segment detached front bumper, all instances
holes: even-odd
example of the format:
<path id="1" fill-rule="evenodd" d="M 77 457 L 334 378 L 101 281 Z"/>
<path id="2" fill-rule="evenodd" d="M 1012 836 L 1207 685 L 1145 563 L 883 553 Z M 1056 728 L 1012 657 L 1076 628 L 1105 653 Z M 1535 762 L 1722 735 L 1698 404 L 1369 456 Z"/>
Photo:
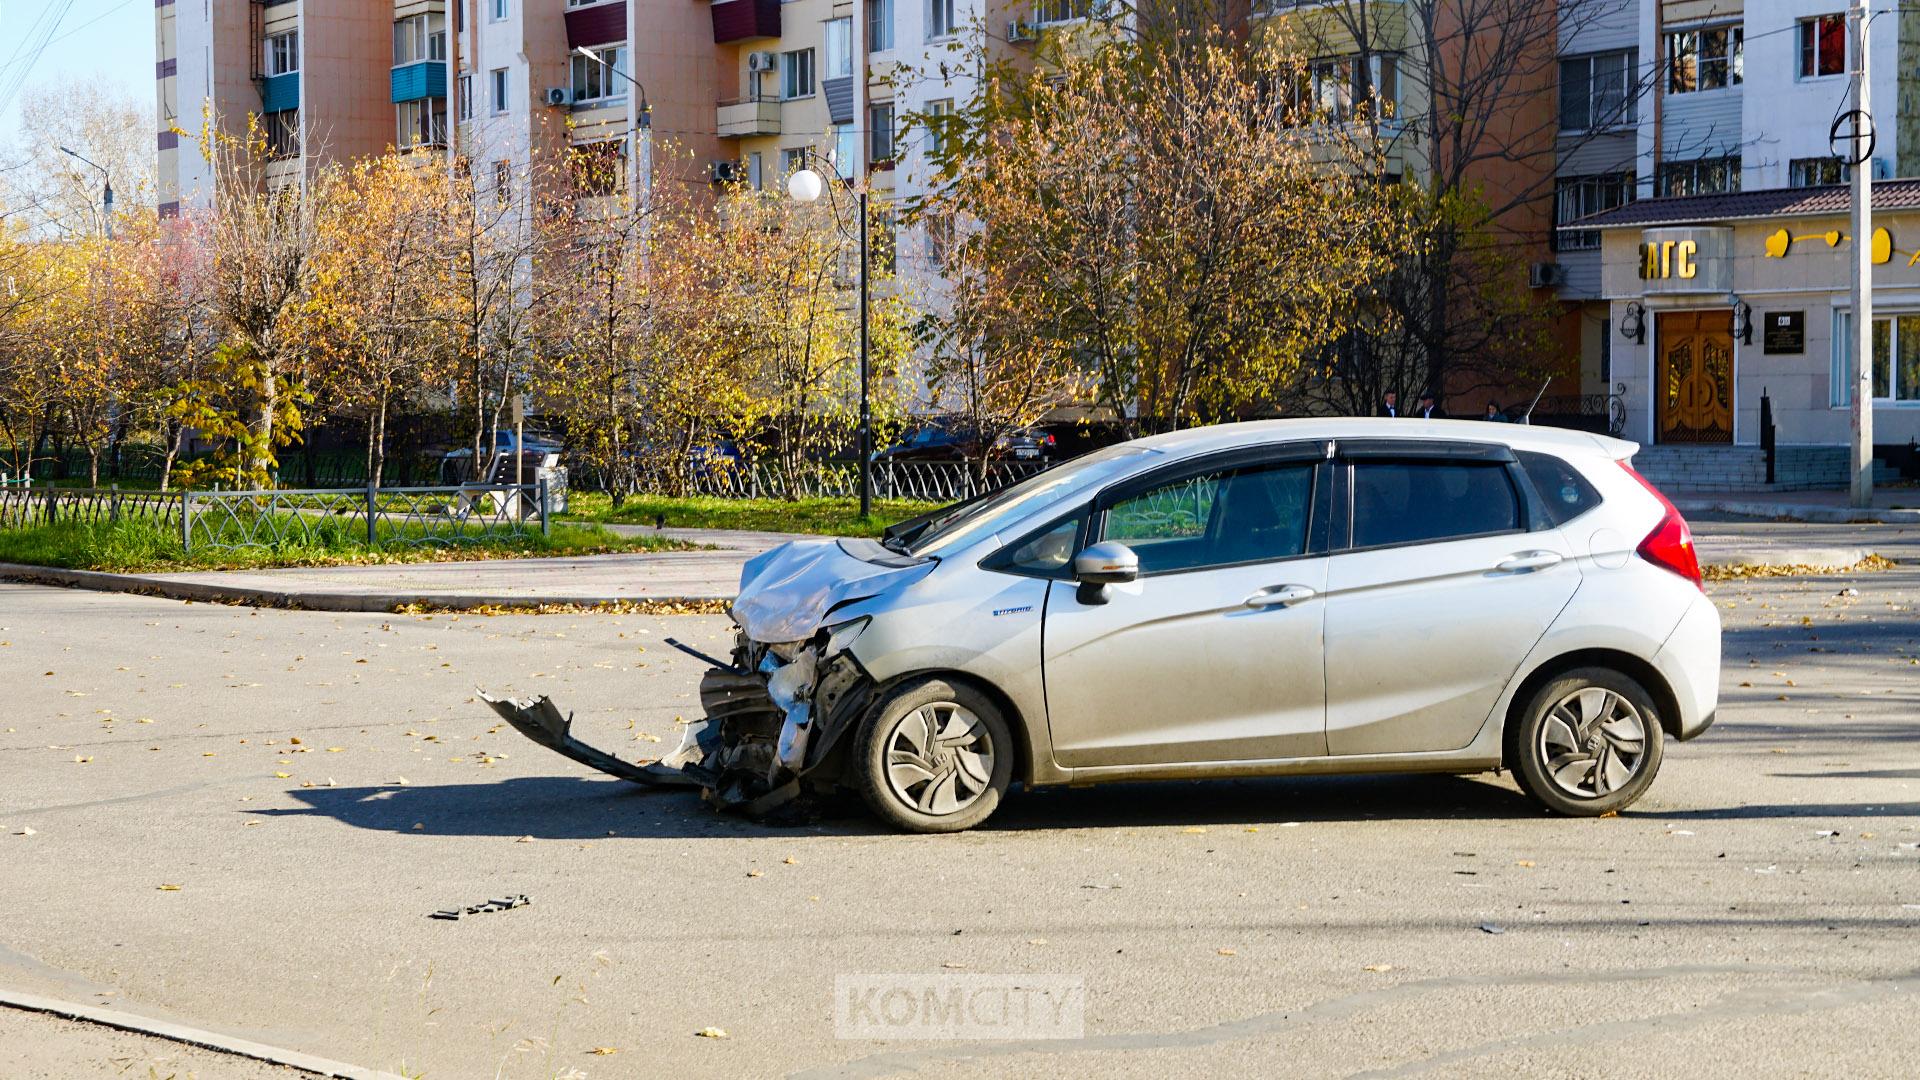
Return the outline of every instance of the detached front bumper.
<path id="1" fill-rule="evenodd" d="M 833 789 L 839 776 L 843 738 L 873 700 L 873 684 L 847 647 L 865 623 L 819 631 L 808 641 L 771 644 L 752 641 L 738 631 L 731 664 L 716 663 L 701 678 L 701 699 L 706 718 L 688 723 L 680 747 L 655 763 L 631 764 L 571 737 L 570 720 L 545 696 L 522 701 L 480 695 L 498 715 L 529 739 L 591 768 L 649 787 L 699 787 L 710 804 L 752 815 L 767 813 L 809 792 Z"/>

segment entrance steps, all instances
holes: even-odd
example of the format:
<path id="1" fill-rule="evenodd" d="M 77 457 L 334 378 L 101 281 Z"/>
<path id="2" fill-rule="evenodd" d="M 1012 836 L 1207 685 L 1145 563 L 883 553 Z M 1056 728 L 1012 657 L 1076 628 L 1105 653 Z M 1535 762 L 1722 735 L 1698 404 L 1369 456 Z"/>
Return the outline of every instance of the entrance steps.
<path id="1" fill-rule="evenodd" d="M 1711 494 L 1846 489 L 1850 481 L 1850 450 L 1846 446 L 1800 445 L 1776 447 L 1776 482 L 1768 485 L 1764 450 L 1756 446 L 1710 445 L 1643 445 L 1633 458 L 1634 469 L 1667 494 Z M 1884 463 L 1876 463 L 1876 484 L 1898 480 L 1898 472 Z"/>

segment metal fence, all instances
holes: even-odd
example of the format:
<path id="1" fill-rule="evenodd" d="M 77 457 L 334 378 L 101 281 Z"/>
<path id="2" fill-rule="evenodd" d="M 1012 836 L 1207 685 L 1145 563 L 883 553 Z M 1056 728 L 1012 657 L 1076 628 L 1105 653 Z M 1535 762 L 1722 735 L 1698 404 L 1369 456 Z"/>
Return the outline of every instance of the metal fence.
<path id="1" fill-rule="evenodd" d="M 451 546 L 504 536 L 549 533 L 551 496 L 546 482 L 521 485 L 497 484 L 433 487 L 187 492 L 124 491 L 114 488 L 0 487 L 0 528 L 16 529 L 73 522 L 95 525 L 139 520 L 178 536 L 184 551 L 302 546 L 337 547 L 351 545 Z"/>
<path id="2" fill-rule="evenodd" d="M 729 498 L 854 498 L 860 493 L 859 462 L 831 461 L 809 463 L 798 469 L 787 469 L 775 463 L 736 464 L 728 463 L 698 465 L 686 477 L 687 490 L 692 494 Z M 1040 461 L 884 461 L 871 464 L 875 498 L 939 502 L 953 502 L 1008 486 L 1044 470 L 1051 463 Z"/>

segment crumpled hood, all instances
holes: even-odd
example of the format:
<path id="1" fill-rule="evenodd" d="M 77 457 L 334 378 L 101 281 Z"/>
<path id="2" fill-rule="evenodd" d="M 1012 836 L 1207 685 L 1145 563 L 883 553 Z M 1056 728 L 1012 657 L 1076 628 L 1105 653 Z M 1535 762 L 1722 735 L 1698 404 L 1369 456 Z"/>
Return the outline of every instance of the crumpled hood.
<path id="1" fill-rule="evenodd" d="M 738 596 L 732 604 L 732 615 L 750 639 L 763 642 L 786 642 L 806 639 L 818 630 L 828 612 L 845 601 L 868 598 L 924 576 L 936 565 L 933 559 L 911 560 L 870 541 L 821 539 L 790 541 L 753 558 L 744 565 Z M 851 545 L 869 556 L 862 559 L 848 552 Z"/>

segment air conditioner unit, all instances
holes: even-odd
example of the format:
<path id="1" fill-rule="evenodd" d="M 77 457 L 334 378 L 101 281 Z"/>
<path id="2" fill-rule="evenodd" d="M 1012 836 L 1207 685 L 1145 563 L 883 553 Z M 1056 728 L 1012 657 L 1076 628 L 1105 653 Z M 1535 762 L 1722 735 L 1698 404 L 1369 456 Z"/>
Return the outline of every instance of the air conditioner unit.
<path id="1" fill-rule="evenodd" d="M 546 102 L 548 106 L 557 107 L 571 106 L 574 102 L 573 92 L 570 88 L 562 87 L 553 87 L 546 90 Z"/>
<path id="2" fill-rule="evenodd" d="M 1038 29 L 1035 24 L 1025 19 L 1016 18 L 1009 21 L 1006 39 L 1009 43 L 1026 43 L 1036 41 L 1038 37 Z"/>
<path id="3" fill-rule="evenodd" d="M 1567 276 L 1565 268 L 1558 263 L 1536 262 L 1529 265 L 1529 285 L 1533 288 L 1554 288 L 1566 284 Z"/>
<path id="4" fill-rule="evenodd" d="M 740 162 L 732 159 L 722 159 L 711 162 L 711 172 L 713 183 L 733 183 L 742 180 L 743 169 Z"/>
<path id="5" fill-rule="evenodd" d="M 1893 179 L 1894 171 L 1890 162 L 1886 158 L 1876 157 L 1872 159 L 1872 169 L 1871 176 L 1873 180 Z"/>
<path id="6" fill-rule="evenodd" d="M 749 72 L 769 72 L 775 70 L 777 60 L 774 53 L 766 51 L 753 51 L 748 54 L 747 64 Z"/>

